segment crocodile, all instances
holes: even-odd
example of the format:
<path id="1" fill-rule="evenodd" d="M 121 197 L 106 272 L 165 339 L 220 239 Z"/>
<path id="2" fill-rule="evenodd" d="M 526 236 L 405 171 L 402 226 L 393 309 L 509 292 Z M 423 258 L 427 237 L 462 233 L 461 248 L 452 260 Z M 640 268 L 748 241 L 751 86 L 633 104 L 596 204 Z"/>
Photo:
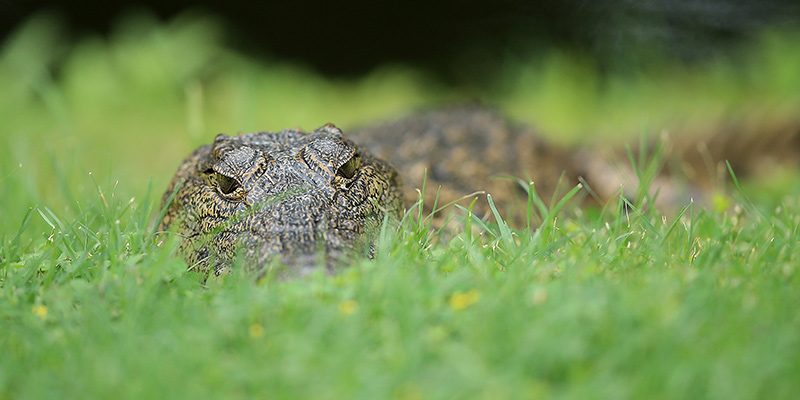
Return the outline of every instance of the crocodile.
<path id="1" fill-rule="evenodd" d="M 158 229 L 162 231 L 173 230 L 183 238 L 178 251 L 193 269 L 222 274 L 239 260 L 241 265 L 260 270 L 269 265 L 283 265 L 293 273 L 305 274 L 319 266 L 334 270 L 354 254 L 373 255 L 379 229 L 384 221 L 395 221 L 423 195 L 424 212 L 432 213 L 437 206 L 461 200 L 479 217 L 491 213 L 485 198 L 473 203 L 478 193 L 491 193 L 499 209 L 512 210 L 515 204 L 525 205 L 525 186 L 504 177 L 523 177 L 534 182 L 537 192 L 545 199 L 582 181 L 590 183 L 596 198 L 601 201 L 611 197 L 626 179 L 591 149 L 575 149 L 550 144 L 528 126 L 514 124 L 489 108 L 463 106 L 420 113 L 345 134 L 332 123 L 307 133 L 297 129 L 229 136 L 220 133 L 211 144 L 200 147 L 183 161 L 162 198 L 166 213 Z"/>
<path id="2" fill-rule="evenodd" d="M 246 266 L 261 269 L 272 260 L 278 260 L 292 269 L 291 273 L 306 274 L 320 264 L 332 269 L 359 250 L 374 251 L 373 239 L 385 216 L 398 219 L 403 209 L 400 178 L 397 170 L 346 138 L 336 126 L 328 124 L 310 132 L 289 129 L 278 132 L 262 132 L 236 136 L 218 135 L 212 144 L 200 147 L 183 161 L 165 193 L 163 203 L 169 204 L 159 230 L 175 229 L 182 238 L 179 251 L 192 268 L 202 272 L 213 271 L 217 276 L 229 270 L 239 257 Z"/>

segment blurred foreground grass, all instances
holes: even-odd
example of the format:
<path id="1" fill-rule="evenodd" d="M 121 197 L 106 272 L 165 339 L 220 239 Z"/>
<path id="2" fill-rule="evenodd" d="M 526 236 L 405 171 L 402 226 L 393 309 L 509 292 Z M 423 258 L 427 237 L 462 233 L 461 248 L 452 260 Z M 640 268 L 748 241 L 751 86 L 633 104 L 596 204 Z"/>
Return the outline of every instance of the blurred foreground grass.
<path id="1" fill-rule="evenodd" d="M 142 16 L 127 20 L 110 39 L 84 38 L 69 44 L 46 16 L 31 21 L 3 46 L 0 56 L 0 334 L 0 398 L 140 398 L 144 397 L 275 398 L 796 398 L 800 393 L 800 282 L 798 272 L 800 209 L 797 184 L 788 180 L 763 203 L 736 196 L 733 214 L 688 206 L 677 219 L 620 208 L 580 212 L 566 219 L 542 209 L 542 230 L 510 231 L 500 221 L 479 237 L 459 231 L 449 243 L 433 243 L 431 233 L 413 224 L 384 238 L 377 260 L 360 262 L 337 277 L 318 275 L 290 282 L 261 281 L 236 273 L 203 287 L 173 253 L 176 243 L 153 247 L 151 224 L 161 192 L 184 155 L 219 132 L 270 130 L 334 122 L 346 129 L 427 105 L 475 96 L 476 91 L 444 88 L 414 70 L 395 66 L 356 81 L 329 81 L 295 65 L 250 60 L 225 48 L 213 20 L 187 16 L 162 25 Z M 548 136 L 606 140 L 639 132 L 642 126 L 702 131 L 733 120 L 759 130 L 797 121 L 800 104 L 800 41 L 788 33 L 765 35 L 746 66 L 713 63 L 692 68 L 672 66 L 636 77 L 599 80 L 587 63 L 554 53 L 538 64 L 510 66 L 501 88 L 477 96 L 541 127 Z"/>

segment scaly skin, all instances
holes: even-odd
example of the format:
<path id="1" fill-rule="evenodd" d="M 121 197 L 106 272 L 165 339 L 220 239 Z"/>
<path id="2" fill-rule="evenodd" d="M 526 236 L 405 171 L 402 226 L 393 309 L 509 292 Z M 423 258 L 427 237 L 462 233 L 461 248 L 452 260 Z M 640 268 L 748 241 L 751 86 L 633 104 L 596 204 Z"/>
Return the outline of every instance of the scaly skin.
<path id="1" fill-rule="evenodd" d="M 277 259 L 290 267 L 290 272 L 302 274 L 321 263 L 332 269 L 352 252 L 370 252 L 378 229 L 386 213 L 397 219 L 403 210 L 400 178 L 395 169 L 346 139 L 338 128 L 330 124 L 308 133 L 292 130 L 256 133 L 233 137 L 219 134 L 212 145 L 200 147 L 183 162 L 164 195 L 165 203 L 180 184 L 159 228 L 163 231 L 173 229 L 184 238 L 179 250 L 189 265 L 204 273 L 211 269 L 218 275 L 230 268 L 239 256 L 248 267 L 260 269 Z"/>
<path id="2" fill-rule="evenodd" d="M 443 205 L 460 200 L 467 207 L 474 199 L 473 211 L 478 217 L 487 218 L 491 213 L 485 196 L 475 196 L 475 192 L 490 193 L 506 220 L 521 222 L 526 215 L 526 195 L 520 184 L 507 178 L 516 177 L 532 180 L 541 198 L 548 202 L 554 194 L 564 194 L 581 180 L 588 183 L 594 196 L 580 195 L 588 202 L 599 200 L 601 204 L 615 196 L 623 183 L 629 188 L 636 188 L 635 173 L 608 163 L 597 149 L 563 148 L 546 142 L 531 129 L 512 123 L 483 106 L 451 107 L 422 113 L 346 134 L 360 146 L 344 137 L 336 127 L 329 124 L 310 133 L 288 130 L 276 133 L 265 132 L 233 137 L 219 135 L 213 144 L 199 148 L 183 162 L 164 196 L 165 203 L 179 183 L 184 181 L 160 226 L 161 230 L 173 229 L 184 238 L 180 250 L 187 262 L 197 270 L 221 273 L 241 257 L 247 267 L 262 269 L 274 260 L 282 261 L 294 272 L 303 273 L 320 264 L 332 269 L 354 252 L 371 252 L 377 230 L 387 213 L 393 218 L 400 218 L 404 209 L 418 200 L 418 189 L 425 183 L 424 215 Z M 688 199 L 669 182 L 660 186 L 662 199 L 668 193 Z M 445 212 L 437 212 L 433 222 L 435 227 L 443 226 Z M 401 167 L 400 175 L 389 163 Z M 407 182 L 404 193 L 400 181 Z"/>
<path id="3" fill-rule="evenodd" d="M 533 180 L 538 193 L 548 201 L 556 191 L 562 195 L 577 184 L 579 176 L 588 177 L 596 167 L 597 156 L 572 148 L 565 148 L 547 142 L 529 127 L 513 123 L 488 108 L 479 106 L 454 106 L 442 109 L 413 114 L 407 117 L 368 127 L 348 134 L 350 138 L 399 168 L 405 185 L 405 203 L 412 204 L 420 198 L 416 188 L 425 188 L 424 206 L 426 215 L 432 211 L 434 203 L 439 207 L 462 198 L 461 205 L 468 206 L 476 196 L 471 194 L 478 192 L 489 193 L 505 217 L 516 221 L 524 217 L 527 194 L 519 184 L 511 179 L 519 178 Z M 473 210 L 477 216 L 483 216 L 490 212 L 485 196 L 479 196 Z"/>

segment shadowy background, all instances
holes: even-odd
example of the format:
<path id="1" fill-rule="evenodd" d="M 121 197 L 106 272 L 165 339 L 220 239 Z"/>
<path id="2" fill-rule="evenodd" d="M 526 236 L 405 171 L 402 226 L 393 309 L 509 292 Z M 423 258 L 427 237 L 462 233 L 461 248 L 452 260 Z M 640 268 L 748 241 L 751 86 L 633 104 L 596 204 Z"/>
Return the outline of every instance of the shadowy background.
<path id="1" fill-rule="evenodd" d="M 6 35 L 36 11 L 47 10 L 60 16 L 73 34 L 99 33 L 105 35 L 112 31 L 121 17 L 132 11 L 147 10 L 165 21 L 189 10 L 212 14 L 222 19 L 230 45 L 249 54 L 298 61 L 329 77 L 358 77 L 388 63 L 401 63 L 432 72 L 442 83 L 480 85 L 492 79 L 503 61 L 511 57 L 534 57 L 554 47 L 570 50 L 589 58 L 602 71 L 627 73 L 659 63 L 666 57 L 687 62 L 696 62 L 734 54 L 738 46 L 769 26 L 796 24 L 800 18 L 800 6 L 796 0 L 611 0 L 605 1 L 583 0 L 525 1 L 502 0 L 490 2 L 448 0 L 428 2 L 391 1 L 377 2 L 334 2 L 318 0 L 279 2 L 234 0 L 230 1 L 126 1 L 54 0 L 48 1 L 0 0 L 0 35 Z"/>

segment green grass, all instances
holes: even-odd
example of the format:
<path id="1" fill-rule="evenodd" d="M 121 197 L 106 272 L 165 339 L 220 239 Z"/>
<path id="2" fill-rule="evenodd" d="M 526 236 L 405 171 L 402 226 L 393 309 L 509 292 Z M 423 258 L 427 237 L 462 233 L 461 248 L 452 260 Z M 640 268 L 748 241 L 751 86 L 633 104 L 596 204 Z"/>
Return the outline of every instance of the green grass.
<path id="1" fill-rule="evenodd" d="M 584 209 L 540 198 L 529 186 L 531 220 L 543 222 L 540 229 L 513 229 L 501 221 L 505 211 L 494 209 L 493 221 L 463 220 L 484 233 L 457 229 L 446 243 L 412 209 L 400 230 L 384 232 L 375 261 L 360 260 L 337 276 L 318 274 L 289 281 L 261 280 L 237 271 L 204 286 L 174 254 L 174 238 L 158 248 L 152 240 L 159 196 L 182 156 L 217 133 L 318 125 L 332 120 L 345 126 L 394 115 L 399 110 L 458 95 L 435 89 L 414 71 L 382 72 L 356 82 L 330 82 L 309 72 L 275 63 L 256 64 L 221 46 L 209 20 L 187 18 L 160 25 L 141 19 L 123 26 L 115 37 L 59 44 L 50 20 L 32 21 L 0 54 L 0 259 L 0 398 L 395 398 L 399 399 L 460 398 L 709 398 L 732 399 L 793 398 L 800 396 L 800 201 L 798 180 L 783 179 L 774 184 L 736 183 L 727 209 L 686 204 L 678 216 L 664 217 L 652 209 L 644 191 L 629 202 L 613 201 L 603 210 Z M 649 174 L 646 164 L 639 165 L 641 175 Z M 779 92 L 774 101 L 788 102 Z"/>
<path id="2" fill-rule="evenodd" d="M 733 127 L 749 134 L 768 135 L 786 125 L 794 126 L 798 124 L 797 110 L 800 104 L 800 54 L 797 50 L 800 32 L 776 29 L 764 33 L 734 55 L 716 58 L 693 65 L 685 65 L 666 58 L 658 67 L 623 75 L 600 75 L 590 61 L 574 54 L 556 53 L 542 55 L 537 62 L 508 63 L 507 71 L 503 76 L 506 89 L 493 96 L 512 116 L 539 126 L 546 132 L 560 132 L 559 139 L 568 142 L 591 140 L 601 142 L 610 138 L 628 138 L 644 126 L 650 126 L 655 134 L 664 129 L 694 138 L 708 136 Z"/>

